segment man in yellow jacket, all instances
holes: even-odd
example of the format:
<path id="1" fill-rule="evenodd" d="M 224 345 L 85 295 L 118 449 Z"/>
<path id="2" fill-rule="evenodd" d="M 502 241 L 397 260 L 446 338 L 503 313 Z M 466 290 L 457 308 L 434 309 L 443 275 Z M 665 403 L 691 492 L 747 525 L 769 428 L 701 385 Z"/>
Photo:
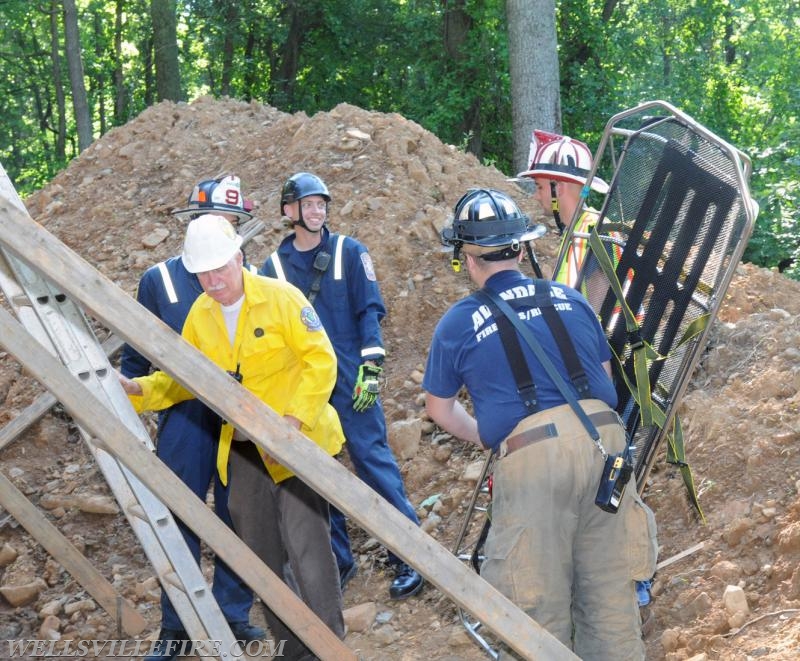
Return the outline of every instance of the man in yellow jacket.
<path id="1" fill-rule="evenodd" d="M 204 291 L 190 309 L 181 335 L 297 429 L 301 430 L 331 456 L 339 452 L 345 439 L 336 412 L 328 402 L 336 380 L 337 366 L 333 347 L 311 305 L 299 290 L 285 282 L 255 275 L 242 268 L 241 238 L 223 217 L 208 214 L 198 217 L 188 225 L 182 259 L 188 271 L 196 273 Z M 235 430 L 231 424 L 222 421 L 217 465 L 223 483 L 230 481 L 229 508 L 236 533 L 281 577 L 287 561 L 291 570 L 293 587 L 310 608 L 341 638 L 344 634 L 341 593 L 337 566 L 331 550 L 328 503 L 292 473 Z M 159 410 L 194 396 L 162 371 L 132 380 L 120 377 L 136 411 Z M 275 640 L 285 640 L 284 658 L 305 659 L 314 656 L 274 613 L 266 609 L 266 619 Z"/>

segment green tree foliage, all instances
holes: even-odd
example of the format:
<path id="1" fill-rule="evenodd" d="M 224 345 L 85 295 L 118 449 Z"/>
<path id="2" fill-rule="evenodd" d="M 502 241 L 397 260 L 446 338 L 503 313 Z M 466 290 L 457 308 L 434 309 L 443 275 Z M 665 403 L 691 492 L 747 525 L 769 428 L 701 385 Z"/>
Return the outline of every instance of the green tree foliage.
<path id="1" fill-rule="evenodd" d="M 65 158 L 57 156 L 58 114 L 49 46 L 49 15 L 44 5 L 40 7 L 21 0 L 3 2 L 0 15 L 0 59 L 2 70 L 0 77 L 0 155 L 5 168 L 23 191 L 35 189 L 43 185 L 65 166 L 68 158 L 76 155 L 73 147 Z"/>
<path id="2" fill-rule="evenodd" d="M 795 3 L 755 3 L 741 2 L 736 42 L 737 62 L 741 64 L 739 77 L 745 89 L 739 134 L 741 148 L 754 158 L 754 174 L 751 185 L 752 193 L 762 207 L 755 231 L 744 258 L 759 264 L 783 268 L 790 277 L 800 280 L 800 80 L 797 75 L 797 64 L 800 60 L 800 7 Z"/>
<path id="3" fill-rule="evenodd" d="M 783 3 L 772 0 L 644 0 L 592 2 L 588 11 L 584 0 L 564 0 L 560 7 L 560 33 L 563 123 L 566 131 L 596 145 L 607 117 L 646 100 L 663 99 L 679 108 L 753 158 L 751 193 L 762 209 L 744 258 L 760 265 L 785 268 L 787 275 L 800 279 L 800 149 L 798 117 L 800 110 L 800 83 L 793 74 L 800 55 L 800 7 L 795 3 Z"/>
<path id="4" fill-rule="evenodd" d="M 187 0 L 175 4 L 180 85 L 188 100 L 204 94 L 264 102 L 284 111 L 314 113 L 344 102 L 370 109 L 400 114 L 512 175 L 511 110 L 504 0 Z M 666 99 L 753 158 L 752 193 L 762 209 L 745 258 L 762 265 L 786 267 L 786 273 L 800 279 L 800 82 L 794 74 L 800 53 L 800 9 L 795 2 L 766 0 L 561 0 L 556 4 L 561 78 L 562 125 L 565 132 L 596 146 L 608 117 L 651 99 Z M 0 0 L 0 160 L 22 194 L 40 188 L 77 154 L 76 130 L 69 89 L 53 72 L 50 12 L 55 7 L 56 51 L 64 58 L 62 1 Z M 157 100 L 152 0 L 76 0 L 83 64 L 95 137 L 127 121 Z M 59 144 L 59 126 L 67 138 Z M 68 102 L 59 102 L 60 89 Z"/>

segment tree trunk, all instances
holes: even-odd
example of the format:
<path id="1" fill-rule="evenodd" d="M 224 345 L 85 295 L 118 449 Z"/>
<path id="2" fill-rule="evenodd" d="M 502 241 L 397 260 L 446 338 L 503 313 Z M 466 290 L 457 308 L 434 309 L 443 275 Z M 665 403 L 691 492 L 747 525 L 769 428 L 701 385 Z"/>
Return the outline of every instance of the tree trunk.
<path id="1" fill-rule="evenodd" d="M 273 97 L 270 101 L 271 105 L 282 110 L 291 109 L 294 98 L 294 89 L 296 76 L 299 64 L 300 48 L 305 31 L 302 13 L 295 0 L 288 0 L 284 12 L 284 21 L 289 25 L 289 29 L 286 41 L 280 51 L 278 67 L 274 76 L 274 90 Z"/>
<path id="2" fill-rule="evenodd" d="M 144 75 L 144 105 L 148 107 L 154 104 L 155 100 L 154 67 L 154 60 L 153 56 L 154 42 L 152 34 L 148 34 L 143 37 L 140 43 L 140 53 L 142 54 Z"/>
<path id="3" fill-rule="evenodd" d="M 37 124 L 39 128 L 38 137 L 42 152 L 46 158 L 51 158 L 51 147 L 48 140 L 49 136 L 48 132 L 57 135 L 56 129 L 52 126 L 53 116 L 53 110 L 48 85 L 44 80 L 45 74 L 32 58 L 26 58 L 22 63 L 21 67 L 23 77 L 30 81 L 43 81 L 42 85 L 32 84 L 30 88 Z M 32 18 L 28 17 L 24 30 L 14 30 L 13 35 L 17 49 L 12 48 L 12 52 L 26 53 L 33 52 L 39 53 L 44 51 L 38 44 Z M 10 143 L 16 148 L 16 140 Z M 57 35 L 57 19 L 56 21 L 56 33 Z M 61 92 L 63 100 L 63 86 Z M 56 43 L 58 39 L 56 35 Z"/>
<path id="4" fill-rule="evenodd" d="M 466 0 L 458 0 L 447 4 L 443 17 L 444 25 L 444 49 L 448 56 L 456 62 L 462 61 L 466 59 L 462 49 L 467 40 L 470 31 L 473 27 L 473 21 L 465 8 Z M 464 110 L 458 128 L 459 132 L 467 138 L 466 150 L 480 159 L 482 152 L 481 97 L 477 94 Z M 472 68 L 462 65 L 464 69 L 464 78 L 471 81 L 477 76 Z"/>
<path id="5" fill-rule="evenodd" d="M 104 135 L 107 131 L 105 80 L 106 70 L 104 66 L 99 68 L 98 74 L 94 76 L 90 76 L 90 88 L 94 100 L 97 104 L 97 109 L 99 125 L 99 134 Z M 94 10 L 94 28 L 95 54 L 97 62 L 103 62 L 104 53 L 103 18 L 99 10 Z"/>
<path id="6" fill-rule="evenodd" d="M 539 129 L 561 132 L 561 122 L 559 70 L 555 17 L 555 0 L 506 0 L 512 105 L 513 166 L 515 173 L 527 169 L 531 136 L 534 129 Z"/>
<path id="7" fill-rule="evenodd" d="M 127 120 L 128 96 L 124 84 L 122 44 L 123 14 L 124 0 L 116 0 L 115 13 L 114 38 L 114 67 L 113 74 L 114 96 L 114 124 L 118 126 L 124 124 Z"/>
<path id="8" fill-rule="evenodd" d="M 51 60 L 52 74 L 57 107 L 55 148 L 54 155 L 57 161 L 62 162 L 66 161 L 66 105 L 61 68 L 61 59 L 59 47 L 59 28 L 58 23 L 59 9 L 58 0 L 51 0 L 49 16 L 50 22 L 51 52 Z"/>
<path id="9" fill-rule="evenodd" d="M 249 25 L 244 50 L 244 63 L 243 85 L 242 94 L 244 99 L 249 102 L 254 98 L 255 93 L 257 65 L 254 61 L 254 55 L 256 44 L 256 35 L 253 27 Z"/>
<path id="10" fill-rule="evenodd" d="M 237 8 L 238 0 L 222 0 L 222 13 L 224 18 L 223 27 L 224 37 L 222 53 L 222 69 L 220 89 L 220 94 L 224 96 L 231 96 L 231 83 L 233 75 L 235 43 L 235 38 L 238 28 L 238 13 Z"/>
<path id="11" fill-rule="evenodd" d="M 77 10 L 75 0 L 63 0 L 64 16 L 65 50 L 72 93 L 73 111 L 75 116 L 78 138 L 78 148 L 80 153 L 89 146 L 93 140 L 92 124 L 84 80 L 80 41 L 77 18 Z"/>
<path id="12" fill-rule="evenodd" d="M 183 99 L 178 58 L 176 0 L 151 0 L 151 17 L 153 28 L 153 44 L 156 79 L 156 93 L 158 101 L 165 100 L 179 101 Z"/>

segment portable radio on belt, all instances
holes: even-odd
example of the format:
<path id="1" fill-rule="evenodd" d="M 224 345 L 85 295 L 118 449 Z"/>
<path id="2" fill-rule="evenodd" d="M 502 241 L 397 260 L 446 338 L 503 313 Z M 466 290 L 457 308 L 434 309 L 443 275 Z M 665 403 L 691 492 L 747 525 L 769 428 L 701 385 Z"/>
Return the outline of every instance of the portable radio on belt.
<path id="1" fill-rule="evenodd" d="M 307 297 L 310 303 L 313 303 L 319 293 L 321 286 L 321 279 L 328 268 L 331 260 L 331 255 L 324 250 L 320 250 L 315 257 L 312 265 L 315 273 L 315 277 L 307 293 Z"/>
<path id="2" fill-rule="evenodd" d="M 626 452 L 613 455 L 607 455 L 603 471 L 595 500 L 595 504 L 605 511 L 611 513 L 616 513 L 633 470 L 633 465 L 627 450 Z"/>

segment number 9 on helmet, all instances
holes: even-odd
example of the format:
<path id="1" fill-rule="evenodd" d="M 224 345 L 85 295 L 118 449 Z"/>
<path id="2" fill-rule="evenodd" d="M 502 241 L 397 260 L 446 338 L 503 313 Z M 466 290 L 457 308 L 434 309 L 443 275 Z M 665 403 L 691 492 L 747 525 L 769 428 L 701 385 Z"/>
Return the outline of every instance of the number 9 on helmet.
<path id="1" fill-rule="evenodd" d="M 187 208 L 174 210 L 172 214 L 183 220 L 190 220 L 206 213 L 222 213 L 232 215 L 236 222 L 243 222 L 251 219 L 252 203 L 243 196 L 239 177 L 232 175 L 225 175 L 214 179 L 204 180 L 197 184 L 189 196 Z"/>

